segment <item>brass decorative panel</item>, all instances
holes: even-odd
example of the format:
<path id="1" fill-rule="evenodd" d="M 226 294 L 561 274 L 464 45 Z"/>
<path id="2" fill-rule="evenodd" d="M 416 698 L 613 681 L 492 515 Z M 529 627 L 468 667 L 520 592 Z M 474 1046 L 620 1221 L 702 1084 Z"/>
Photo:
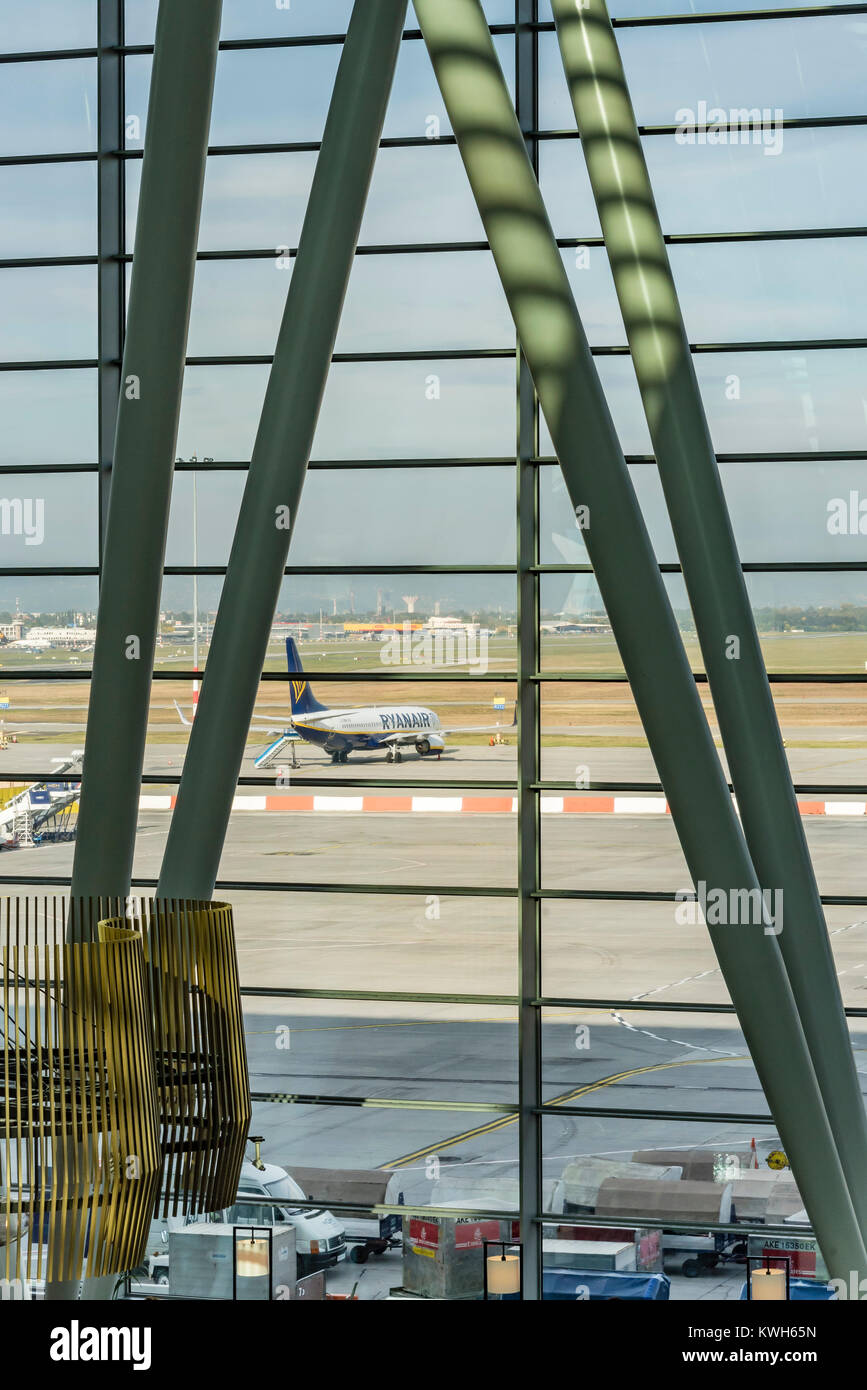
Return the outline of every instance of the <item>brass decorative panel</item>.
<path id="1" fill-rule="evenodd" d="M 133 1268 L 142 1258 L 159 1184 L 160 1161 L 151 1015 L 141 935 L 134 922 L 101 923 L 91 940 L 66 941 L 68 904 L 58 897 L 0 899 L 0 1269 L 6 1279 L 73 1280 L 86 1273 L 95 1278 Z M 82 913 L 92 920 L 90 904 Z"/>
<path id="2" fill-rule="evenodd" d="M 218 1210 L 234 1203 L 251 1116 L 251 1107 L 232 911 L 228 904 L 182 900 L 145 900 L 133 898 L 119 906 L 122 913 L 99 922 L 100 930 L 133 925 L 142 933 L 147 984 L 151 1002 L 158 1105 L 160 1117 L 163 1170 L 157 1214 L 195 1214 Z"/>

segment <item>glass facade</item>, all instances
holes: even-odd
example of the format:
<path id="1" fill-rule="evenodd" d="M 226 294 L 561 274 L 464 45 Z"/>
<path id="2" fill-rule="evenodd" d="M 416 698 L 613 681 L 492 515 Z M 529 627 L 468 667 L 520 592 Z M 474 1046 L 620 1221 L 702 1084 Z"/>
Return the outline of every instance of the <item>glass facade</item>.
<path id="1" fill-rule="evenodd" d="M 687 912 L 690 879 L 615 644 L 416 21 L 410 14 L 274 626 L 216 890 L 235 906 L 254 1107 L 267 1161 L 285 1167 L 390 1170 L 389 1204 L 474 1214 L 552 1227 L 605 1225 L 605 1216 L 563 1195 L 585 1157 L 628 1163 L 638 1151 L 706 1149 L 764 1166 L 780 1144 L 702 922 Z M 723 16 L 711 0 L 610 3 L 823 902 L 856 1050 L 864 1047 L 866 897 L 861 870 L 867 771 L 862 688 L 867 677 L 866 213 L 863 4 L 762 8 L 729 0 Z M 0 795 L 57 780 L 83 740 L 147 108 L 157 0 L 0 0 L 0 635 Z M 225 0 L 135 857 L 134 891 L 154 888 L 194 708 L 346 26 L 350 0 Z M 714 734 L 717 728 L 546 0 L 486 0 L 484 6 Z M 304 742 L 264 768 L 256 761 L 290 716 L 284 637 L 293 632 L 318 699 L 333 707 L 421 703 L 457 731 L 443 757 L 355 755 L 346 767 Z M 75 812 L 51 817 L 26 851 L 10 831 L 0 862 L 3 892 L 69 885 Z M 704 107 L 770 109 L 765 141 L 712 145 L 684 131 Z M 439 660 L 411 637 L 448 619 L 465 645 Z M 743 1266 L 707 1266 L 709 1297 L 735 1297 Z M 735 1240 L 724 1208 L 696 1226 Z M 390 1254 L 380 1267 L 378 1291 L 402 1283 Z M 348 1265 L 329 1271 L 330 1289 L 351 1286 Z"/>

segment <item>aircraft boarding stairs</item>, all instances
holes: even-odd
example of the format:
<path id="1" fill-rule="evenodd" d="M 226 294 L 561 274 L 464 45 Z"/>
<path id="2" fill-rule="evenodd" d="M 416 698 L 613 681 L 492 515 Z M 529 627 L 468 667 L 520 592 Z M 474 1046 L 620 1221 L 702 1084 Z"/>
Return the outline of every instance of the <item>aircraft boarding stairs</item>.
<path id="1" fill-rule="evenodd" d="M 79 749 L 57 767 L 57 780 L 35 783 L 15 796 L 0 809 L 0 846 L 31 847 L 38 843 L 47 826 L 77 801 L 79 796 L 79 783 L 61 782 L 63 774 L 80 767 L 83 754 Z"/>
<path id="2" fill-rule="evenodd" d="M 254 761 L 254 768 L 259 769 L 272 767 L 275 761 L 284 753 L 287 748 L 291 748 L 291 755 L 295 766 L 295 746 L 299 740 L 299 735 L 293 730 L 287 730 L 271 743 Z"/>

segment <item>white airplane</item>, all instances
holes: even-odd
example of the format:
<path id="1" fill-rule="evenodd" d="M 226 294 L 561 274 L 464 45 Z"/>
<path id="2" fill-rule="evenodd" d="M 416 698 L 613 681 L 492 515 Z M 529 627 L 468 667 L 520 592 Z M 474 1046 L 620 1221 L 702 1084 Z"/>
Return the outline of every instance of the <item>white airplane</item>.
<path id="1" fill-rule="evenodd" d="M 470 726 L 443 728 L 438 715 L 430 708 L 414 705 L 378 705 L 339 709 L 328 708 L 317 701 L 305 676 L 295 641 L 290 636 L 286 642 L 288 672 L 299 679 L 290 680 L 291 725 L 304 740 L 323 748 L 335 763 L 346 763 L 352 751 L 385 751 L 387 762 L 401 762 L 402 748 L 413 746 L 420 757 L 444 751 L 446 735 L 467 732 L 491 732 L 503 726 Z M 517 705 L 511 728 L 517 727 Z"/>

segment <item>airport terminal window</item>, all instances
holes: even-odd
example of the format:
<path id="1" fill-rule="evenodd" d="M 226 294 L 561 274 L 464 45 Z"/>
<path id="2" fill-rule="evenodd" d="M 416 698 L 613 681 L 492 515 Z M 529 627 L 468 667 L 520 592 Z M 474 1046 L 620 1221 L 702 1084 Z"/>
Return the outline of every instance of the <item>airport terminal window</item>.
<path id="1" fill-rule="evenodd" d="M 584 1160 L 631 1161 L 637 1152 L 707 1149 L 764 1165 L 779 1143 L 703 925 L 678 918 L 690 878 L 544 421 L 539 418 L 502 289 L 412 12 L 366 212 L 220 870 L 218 892 L 234 903 L 258 1132 L 269 1164 L 392 1171 L 404 1205 L 506 1215 L 594 1217 Z M 750 18 L 757 5 L 701 0 L 611 1 L 655 192 L 828 923 L 856 1048 L 863 1048 L 864 914 L 860 832 L 867 781 L 863 712 L 867 651 L 864 473 L 866 200 L 862 29 L 867 6 L 851 13 Z M 0 200 L 11 210 L 0 230 L 0 808 L 29 785 L 54 789 L 24 842 L 0 828 L 0 884 L 69 884 L 110 472 L 113 384 L 133 258 L 156 0 L 0 2 Z M 136 848 L 136 889 L 153 888 L 180 776 L 344 33 L 351 0 L 225 0 Z M 716 740 L 719 735 L 546 0 L 490 0 L 485 4 L 595 359 Z M 315 698 L 331 708 L 406 706 L 436 712 L 450 744 L 336 762 L 317 744 L 292 740 L 268 757 L 291 712 L 290 635 Z M 780 150 L 678 144 L 676 112 L 702 96 L 726 106 L 781 106 Z M 122 70 L 97 57 L 98 25 L 125 17 Z M 121 150 L 96 120 L 100 100 L 117 102 Z M 540 1133 L 538 1172 L 518 1134 L 520 1115 Z M 719 1263 L 717 1296 L 730 1297 L 736 1268 Z M 237 1219 L 261 1220 L 261 1208 L 240 1204 Z M 779 1212 L 794 1199 L 784 1174 Z"/>

